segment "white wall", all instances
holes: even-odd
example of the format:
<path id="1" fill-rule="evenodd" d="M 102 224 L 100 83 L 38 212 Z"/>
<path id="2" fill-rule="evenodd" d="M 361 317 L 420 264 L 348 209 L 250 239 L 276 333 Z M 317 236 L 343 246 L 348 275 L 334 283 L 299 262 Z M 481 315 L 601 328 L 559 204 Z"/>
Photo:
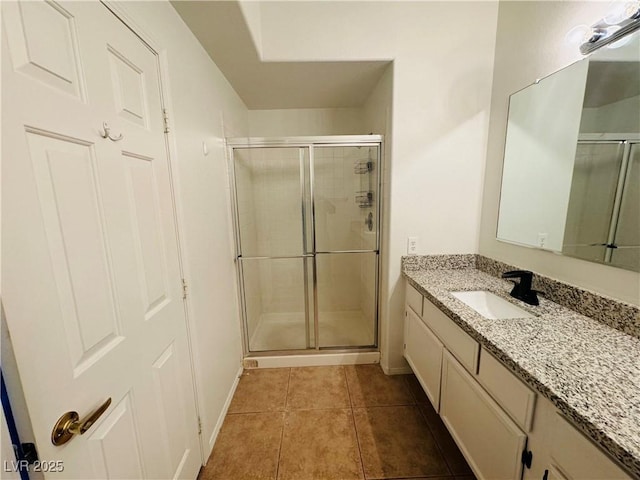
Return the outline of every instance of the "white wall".
<path id="1" fill-rule="evenodd" d="M 497 235 L 500 239 L 530 246 L 538 246 L 558 252 L 562 251 L 567 214 L 588 66 L 588 61 L 577 62 L 557 73 L 512 95 L 510 101 L 500 201 L 500 216 Z M 539 244 L 538 235 L 546 235 L 543 245 Z"/>
<path id="2" fill-rule="evenodd" d="M 312 108 L 308 109 L 249 110 L 249 132 L 251 137 L 313 136 L 330 135 L 355 135 L 367 133 L 362 124 L 362 111 L 358 108 Z"/>
<path id="3" fill-rule="evenodd" d="M 242 136 L 248 133 L 247 108 L 169 3 L 155 2 L 123 2 L 122 7 L 166 51 L 169 73 L 171 137 L 175 142 L 178 188 L 178 203 L 183 235 L 181 239 L 185 255 L 183 260 L 189 288 L 189 310 L 192 346 L 195 356 L 199 403 L 204 441 L 211 448 L 222 411 L 241 364 L 241 341 L 233 256 L 227 169 L 224 146 L 224 136 Z M 208 145 L 209 155 L 203 154 L 203 141 Z"/>
<path id="4" fill-rule="evenodd" d="M 267 2 L 262 4 L 262 54 L 265 61 L 393 60 L 393 105 L 391 154 L 386 159 L 391 167 L 389 191 L 390 214 L 386 217 L 389 236 L 386 245 L 388 256 L 383 266 L 382 355 L 382 365 L 386 372 L 400 372 L 407 368 L 402 355 L 402 333 L 404 289 L 400 268 L 400 256 L 405 253 L 407 235 L 420 237 L 420 253 L 467 253 L 477 251 L 480 208 L 497 13 L 497 2 L 317 2 Z"/>
<path id="5" fill-rule="evenodd" d="M 549 252 L 522 247 L 497 241 L 496 234 L 503 154 L 507 119 L 508 98 L 510 94 L 523 88 L 537 78 L 541 78 L 581 58 L 578 47 L 565 42 L 565 35 L 572 27 L 582 24 L 590 25 L 599 19 L 607 10 L 610 2 L 510 2 L 500 2 L 497 34 L 490 121 L 480 237 L 480 253 L 499 260 L 516 265 L 604 294 L 636 304 L 640 303 L 640 274 L 558 255 Z"/>
<path id="6" fill-rule="evenodd" d="M 366 130 L 378 134 L 384 135 L 384 140 L 382 158 L 383 167 L 382 176 L 382 188 L 381 239 L 380 267 L 379 288 L 380 292 L 388 292 L 390 281 L 389 268 L 392 263 L 388 247 L 390 240 L 390 230 L 388 226 L 390 217 L 391 204 L 390 197 L 390 181 L 392 138 L 393 83 L 393 63 L 386 70 L 362 107 Z M 389 294 L 383 294 L 379 300 L 380 315 L 382 319 L 379 330 L 379 341 L 381 346 L 389 345 L 389 330 L 395 331 L 395 325 L 391 326 L 386 319 L 389 306 Z"/>

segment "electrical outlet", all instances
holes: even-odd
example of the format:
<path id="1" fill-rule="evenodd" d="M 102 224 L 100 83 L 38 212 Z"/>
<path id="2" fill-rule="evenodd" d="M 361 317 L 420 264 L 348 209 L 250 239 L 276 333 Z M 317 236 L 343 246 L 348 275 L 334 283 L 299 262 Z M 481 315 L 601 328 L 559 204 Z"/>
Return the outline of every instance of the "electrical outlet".
<path id="1" fill-rule="evenodd" d="M 408 237 L 407 248 L 407 254 L 412 255 L 413 255 L 417 254 L 418 246 L 418 237 Z"/>
<path id="2" fill-rule="evenodd" d="M 548 233 L 538 233 L 538 247 L 542 248 L 546 248 L 547 243 L 548 239 Z"/>

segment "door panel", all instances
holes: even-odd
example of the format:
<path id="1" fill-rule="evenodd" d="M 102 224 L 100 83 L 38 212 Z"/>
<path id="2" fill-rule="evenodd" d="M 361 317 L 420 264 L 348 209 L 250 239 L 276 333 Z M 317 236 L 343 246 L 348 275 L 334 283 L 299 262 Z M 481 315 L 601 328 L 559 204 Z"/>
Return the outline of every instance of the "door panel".
<path id="1" fill-rule="evenodd" d="M 165 459 L 168 463 L 168 471 L 172 472 L 172 478 L 180 474 L 180 469 L 189 451 L 189 444 L 187 436 L 181 424 L 182 420 L 176 413 L 185 411 L 185 404 L 184 397 L 181 391 L 174 386 L 180 384 L 180 369 L 178 356 L 176 352 L 176 347 L 173 342 L 152 365 L 155 394 L 162 417 L 163 422 L 159 425 L 163 432 L 163 437 L 168 441 L 166 447 L 168 455 Z"/>
<path id="2" fill-rule="evenodd" d="M 404 355 L 432 404 L 436 412 L 439 412 L 440 404 L 441 373 L 443 350 L 443 345 L 412 309 L 407 307 L 405 313 L 405 348 Z"/>
<path id="3" fill-rule="evenodd" d="M 59 478 L 195 478 L 200 465 L 195 403 L 189 357 L 169 168 L 163 122 L 158 60 L 156 54 L 99 2 L 29 2 L 25 4 L 2 2 L 4 27 L 16 19 L 25 24 L 3 29 L 2 63 L 3 105 L 2 184 L 3 222 L 2 236 L 3 254 L 3 304 L 41 459 L 64 461 L 65 469 Z M 64 412 L 77 411 L 82 419 L 110 396 L 112 404 L 89 431 L 58 448 L 49 441 L 53 425 Z M 113 140 L 103 137 L 103 122 L 109 123 Z M 70 87 L 62 87 L 53 79 L 63 79 Z M 27 64 L 40 65 L 30 70 L 23 68 Z M 21 40 L 14 31 L 27 35 Z"/>
<path id="4" fill-rule="evenodd" d="M 378 177 L 379 171 L 377 146 L 323 146 L 314 148 L 313 166 L 316 248 L 317 252 L 327 252 L 361 250 L 377 250 L 378 212 L 379 204 Z"/>
<path id="5" fill-rule="evenodd" d="M 105 227 L 102 203 L 97 191 L 99 176 L 96 166 L 95 152 L 90 144 L 49 132 L 27 130 L 27 142 L 38 188 L 38 195 L 54 270 L 55 280 L 60 306 L 64 313 L 67 345 L 76 376 L 118 344 L 122 339 L 115 299 L 114 279 L 109 264 L 110 253 L 105 236 Z"/>
<path id="6" fill-rule="evenodd" d="M 90 447 L 92 461 L 95 471 L 100 478 L 111 479 L 128 479 L 145 478 L 143 470 L 139 444 L 139 437 L 131 405 L 130 395 L 127 394 L 95 431 L 90 437 L 88 442 Z"/>
<path id="7" fill-rule="evenodd" d="M 624 145 L 620 142 L 604 143 L 585 143 L 578 143 L 573 175 L 564 238 L 563 253 L 580 258 L 601 262 L 605 260 L 606 249 L 614 204 Z"/>
<path id="8" fill-rule="evenodd" d="M 317 290 L 319 337 L 319 347 L 350 347 L 375 345 L 377 300 L 376 289 L 377 253 L 373 252 L 356 253 L 316 254 L 317 274 Z"/>
<path id="9" fill-rule="evenodd" d="M 477 477 L 481 479 L 502 480 L 519 480 L 522 475 L 521 455 L 526 443 L 526 436 L 479 385 L 475 380 L 454 357 L 445 350 L 443 356 L 443 363 L 440 408 L 440 415 Z"/>
<path id="10" fill-rule="evenodd" d="M 304 227 L 303 206 L 306 180 L 304 163 L 308 163 L 308 148 L 289 147 L 288 148 L 240 148 L 234 150 L 234 163 L 239 224 L 240 248 L 243 257 L 253 257 L 300 256 L 309 250 L 309 238 Z"/>
<path id="11" fill-rule="evenodd" d="M 140 281 L 146 320 L 152 318 L 154 314 L 169 302 L 167 273 L 164 259 L 166 254 L 161 226 L 160 207 L 156 181 L 153 169 L 153 159 L 123 151 L 127 181 L 127 188 L 131 211 L 133 231 L 139 267 L 141 274 Z"/>
<path id="12" fill-rule="evenodd" d="M 18 71 L 48 86 L 83 99 L 80 77 L 80 65 L 77 40 L 73 15 L 57 2 L 7 2 L 3 10 L 3 14 L 14 67 Z"/>
<path id="13" fill-rule="evenodd" d="M 613 250 L 611 256 L 611 264 L 640 272 L 640 216 L 637 211 L 640 204 L 640 143 L 631 143 L 629 161 L 621 202 L 620 209 L 614 241 L 618 248 Z"/>
<path id="14" fill-rule="evenodd" d="M 312 261 L 308 258 L 289 258 L 287 259 L 242 259 L 242 270 L 245 310 L 247 323 L 248 343 L 250 351 L 291 350 L 311 348 L 315 347 L 312 314 L 309 307 L 311 303 Z"/>
<path id="15" fill-rule="evenodd" d="M 110 45 L 108 45 L 109 59 L 114 96 L 114 104 L 118 115 L 128 120 L 146 127 L 148 118 L 147 109 L 147 100 L 144 91 L 144 73 L 142 69 L 136 65 L 122 53 L 118 51 Z"/>

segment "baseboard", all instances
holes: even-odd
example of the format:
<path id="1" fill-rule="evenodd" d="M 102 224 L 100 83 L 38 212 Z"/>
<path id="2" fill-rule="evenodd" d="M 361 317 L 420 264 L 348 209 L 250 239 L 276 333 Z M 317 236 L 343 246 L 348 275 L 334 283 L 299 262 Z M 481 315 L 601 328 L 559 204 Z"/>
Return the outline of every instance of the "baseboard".
<path id="1" fill-rule="evenodd" d="M 254 357 L 246 358 L 244 363 L 246 368 L 283 368 L 294 367 L 317 366 L 345 365 L 362 364 L 377 364 L 380 360 L 380 352 L 351 352 L 349 353 L 327 353 L 307 355 L 286 355 L 276 356 Z"/>
<path id="2" fill-rule="evenodd" d="M 211 435 L 208 442 L 208 452 L 206 456 L 205 465 L 213 449 L 216 440 L 225 419 L 228 410 L 234 395 L 239 382 L 240 376 L 242 375 L 243 369 L 241 365 L 233 383 L 229 393 L 225 401 L 222 411 L 219 416 L 215 426 Z"/>
<path id="3" fill-rule="evenodd" d="M 394 375 L 409 374 L 413 373 L 413 372 L 410 366 L 405 366 L 407 367 L 395 367 L 386 369 L 386 370 L 383 368 L 384 373 L 388 375 Z"/>

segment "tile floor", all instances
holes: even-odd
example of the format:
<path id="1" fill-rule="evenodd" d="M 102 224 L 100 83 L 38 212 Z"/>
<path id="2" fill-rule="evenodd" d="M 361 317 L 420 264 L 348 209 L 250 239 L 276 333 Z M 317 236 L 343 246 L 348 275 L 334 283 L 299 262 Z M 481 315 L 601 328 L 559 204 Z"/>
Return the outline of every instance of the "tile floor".
<path id="1" fill-rule="evenodd" d="M 322 480 L 389 479 L 475 480 L 471 470 L 413 375 L 386 376 L 378 365 L 311 367 L 246 370 L 242 376 L 215 446 L 206 466 L 200 471 L 199 480 Z"/>

